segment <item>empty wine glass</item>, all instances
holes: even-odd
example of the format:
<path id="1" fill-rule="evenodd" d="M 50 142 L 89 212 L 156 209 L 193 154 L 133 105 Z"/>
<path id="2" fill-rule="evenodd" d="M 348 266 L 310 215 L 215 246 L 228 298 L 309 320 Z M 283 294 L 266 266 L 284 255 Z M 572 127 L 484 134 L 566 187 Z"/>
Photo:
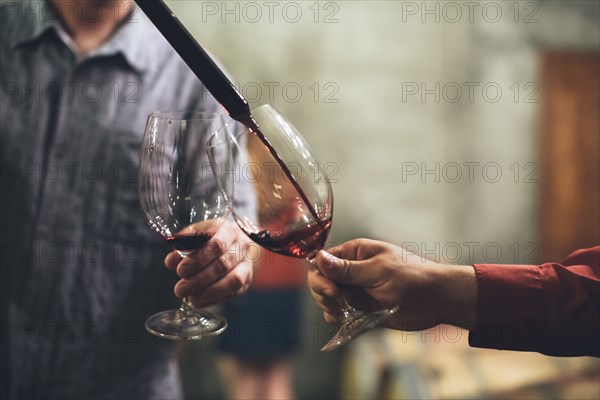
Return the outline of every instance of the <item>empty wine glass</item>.
<path id="1" fill-rule="evenodd" d="M 224 116 L 217 114 L 191 111 L 187 112 L 154 112 L 148 117 L 141 151 L 139 173 L 139 199 L 144 216 L 151 227 L 184 258 L 203 246 L 218 230 L 229 214 L 228 202 L 209 163 L 206 152 L 206 143 L 212 134 L 225 125 Z M 159 312 L 146 320 L 146 330 L 157 336 L 170 339 L 198 339 L 221 333 L 227 325 L 224 319 L 207 311 L 193 308 L 185 299 L 179 309 Z M 231 161 L 229 152 L 214 152 L 213 158 L 222 165 L 228 165 Z"/>
<path id="2" fill-rule="evenodd" d="M 248 213 L 248 208 L 233 207 L 233 216 L 240 227 L 252 240 L 268 250 L 282 255 L 312 260 L 324 246 L 331 227 L 333 211 L 333 193 L 329 180 L 304 139 L 294 127 L 271 105 L 264 105 L 252 111 L 252 115 L 258 127 L 255 131 L 248 129 L 221 129 L 210 139 L 208 148 L 209 156 L 216 156 L 226 148 L 237 154 L 247 154 L 248 159 L 245 165 L 237 165 L 235 171 L 237 175 L 235 184 L 224 189 L 227 197 L 248 196 L 248 191 L 242 195 L 238 182 L 243 181 L 251 186 L 256 210 Z M 344 318 L 339 331 L 321 350 L 327 352 L 359 336 L 396 312 L 396 308 L 367 313 L 354 309 L 343 296 L 340 301 Z"/>

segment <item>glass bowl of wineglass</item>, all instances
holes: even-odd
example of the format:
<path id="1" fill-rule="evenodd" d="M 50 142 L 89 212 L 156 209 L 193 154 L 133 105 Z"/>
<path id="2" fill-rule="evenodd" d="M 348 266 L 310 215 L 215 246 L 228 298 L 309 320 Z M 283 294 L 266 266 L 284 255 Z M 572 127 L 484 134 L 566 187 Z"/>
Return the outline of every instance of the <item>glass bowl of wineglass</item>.
<path id="1" fill-rule="evenodd" d="M 148 116 L 140 157 L 139 176 L 139 199 L 142 211 L 150 227 L 184 259 L 208 242 L 229 216 L 229 204 L 214 169 L 210 167 L 206 149 L 207 142 L 211 135 L 226 125 L 224 117 L 219 114 L 194 111 L 180 112 L 155 112 Z M 207 311 L 193 308 L 185 299 L 179 309 L 160 312 L 146 319 L 146 327 L 149 332 L 157 336 L 170 339 L 199 339 L 221 333 L 227 325 L 224 319 Z M 225 166 L 231 163 L 230 152 L 216 151 L 212 156 L 215 161 Z"/>
<path id="2" fill-rule="evenodd" d="M 213 165 L 217 165 L 216 160 L 225 149 L 235 154 L 246 154 L 248 159 L 245 165 L 237 165 L 233 171 L 236 175 L 235 185 L 222 186 L 225 196 L 231 199 L 241 196 L 253 195 L 252 203 L 256 205 L 253 212 L 247 207 L 243 209 L 233 206 L 233 216 L 240 228 L 256 243 L 270 251 L 286 256 L 312 261 L 325 245 L 331 228 L 333 213 L 333 191 L 327 176 L 315 158 L 308 144 L 292 124 L 287 120 L 270 104 L 255 108 L 251 113 L 256 126 L 253 130 L 241 126 L 235 129 L 228 127 L 216 132 L 209 141 L 208 150 Z M 394 308 L 368 313 L 353 308 L 342 296 L 339 300 L 344 318 L 339 331 L 321 350 L 328 351 L 348 342 L 374 327 L 394 313 Z M 239 193 L 241 180 L 253 190 Z"/>

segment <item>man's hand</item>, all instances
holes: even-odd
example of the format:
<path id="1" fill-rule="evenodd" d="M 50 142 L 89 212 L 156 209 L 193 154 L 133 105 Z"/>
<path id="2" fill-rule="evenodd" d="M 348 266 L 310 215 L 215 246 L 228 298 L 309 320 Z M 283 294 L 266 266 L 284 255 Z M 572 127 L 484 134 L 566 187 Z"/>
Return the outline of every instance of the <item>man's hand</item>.
<path id="1" fill-rule="evenodd" d="M 465 327 L 476 321 L 477 286 L 473 267 L 440 264 L 423 258 L 400 247 L 382 242 L 364 239 L 356 239 L 330 249 L 329 254 L 323 251 L 319 253 L 309 274 L 308 283 L 313 296 L 323 310 L 326 322 L 341 323 L 340 305 L 336 297 L 342 295 L 346 296 L 352 305 L 361 310 L 372 311 L 399 305 L 399 310 L 381 325 L 391 328 L 405 330 L 422 330 L 444 323 Z"/>
<path id="2" fill-rule="evenodd" d="M 175 271 L 181 279 L 176 284 L 174 288 L 175 295 L 180 298 L 186 297 L 193 306 L 199 308 L 221 303 L 246 291 L 252 282 L 253 272 L 253 264 L 246 256 L 246 247 L 250 241 L 237 226 L 234 222 L 227 221 L 206 245 L 183 259 L 175 251 L 168 254 L 165 259 L 166 267 Z"/>

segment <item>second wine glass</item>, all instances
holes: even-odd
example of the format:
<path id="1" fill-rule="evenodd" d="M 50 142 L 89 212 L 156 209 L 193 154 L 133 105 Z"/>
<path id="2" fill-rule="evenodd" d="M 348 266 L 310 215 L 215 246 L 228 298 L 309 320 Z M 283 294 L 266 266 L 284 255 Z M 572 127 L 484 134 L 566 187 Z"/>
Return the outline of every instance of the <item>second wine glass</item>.
<path id="1" fill-rule="evenodd" d="M 316 161 L 310 148 L 298 131 L 271 105 L 265 105 L 251 111 L 258 128 L 255 132 L 246 128 L 233 129 L 229 127 L 219 130 L 210 140 L 208 150 L 213 162 L 225 148 L 237 154 L 246 154 L 249 160 L 243 165 L 237 165 L 233 172 L 237 175 L 236 184 L 224 188 L 227 197 L 234 198 L 238 195 L 248 196 L 248 189 L 242 194 L 238 182 L 243 181 L 252 188 L 254 209 L 233 207 L 233 215 L 240 228 L 255 242 L 268 250 L 286 256 L 307 259 L 312 262 L 317 253 L 325 246 L 332 223 L 333 211 L 333 192 L 328 178 L 321 165 Z M 344 297 L 339 299 L 344 318 L 339 331 L 321 350 L 328 351 L 348 342 L 374 327 L 395 312 L 395 308 L 367 313 L 354 309 Z"/>
<path id="2" fill-rule="evenodd" d="M 218 113 L 193 112 L 156 112 L 149 115 L 142 146 L 139 171 L 139 196 L 141 208 L 151 228 L 156 231 L 183 259 L 206 244 L 219 229 L 229 214 L 229 204 L 206 155 L 206 143 L 212 134 L 225 125 L 224 117 Z M 157 336 L 170 339 L 199 339 L 221 333 L 227 325 L 224 319 L 207 311 L 193 308 L 185 299 L 179 309 L 159 312 L 146 320 L 146 330 Z M 220 164 L 226 167 L 231 163 L 230 151 L 213 152 L 213 158 Z"/>

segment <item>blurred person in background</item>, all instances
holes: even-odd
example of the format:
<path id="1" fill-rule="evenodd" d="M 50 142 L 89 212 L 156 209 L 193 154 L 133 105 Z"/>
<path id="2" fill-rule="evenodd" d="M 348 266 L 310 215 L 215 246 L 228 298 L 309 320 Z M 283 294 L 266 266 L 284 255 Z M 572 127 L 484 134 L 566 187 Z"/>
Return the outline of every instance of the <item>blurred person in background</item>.
<path id="1" fill-rule="evenodd" d="M 243 295 L 224 304 L 224 314 L 230 326 L 220 337 L 220 351 L 230 362 L 226 364 L 228 371 L 224 371 L 227 378 L 226 398 L 239 399 L 294 399 L 292 357 L 301 343 L 302 304 L 306 272 L 304 260 L 293 260 L 262 249 L 260 258 L 256 262 L 256 273 L 250 289 Z"/>
<path id="2" fill-rule="evenodd" d="M 248 258 L 255 260 L 257 273 L 248 292 L 224 305 L 224 313 L 230 327 L 221 335 L 220 346 L 221 351 L 232 359 L 228 384 L 228 398 L 237 399 L 290 399 L 295 398 L 293 386 L 291 358 L 300 344 L 301 334 L 303 287 L 305 287 L 306 261 L 278 255 L 255 245 L 257 254 Z M 255 151 L 249 145 L 248 161 L 254 165 L 263 165 L 270 160 L 258 159 L 256 155 L 265 153 L 261 151 Z M 270 213 L 277 215 L 285 211 L 280 209 L 271 209 Z M 265 192 L 260 192 L 257 203 L 264 201 L 259 197 Z M 257 140 L 252 145 L 261 146 Z M 250 181 L 259 177 L 252 175 Z M 251 174 L 261 172 L 252 170 Z"/>
<path id="3" fill-rule="evenodd" d="M 194 306 L 213 304 L 244 292 L 252 277 L 252 264 L 241 257 L 232 263 L 222 256 L 228 248 L 242 247 L 248 240 L 233 223 L 226 224 L 212 240 L 220 245 L 208 258 L 202 249 L 183 263 L 176 253 L 169 253 L 165 262 L 185 280 L 160 265 L 169 250 L 147 225 L 139 211 L 137 188 L 137 165 L 146 116 L 156 110 L 194 110 L 217 113 L 221 108 L 132 1 L 101 0 L 53 1 L 2 2 L 0 32 L 1 109 L 0 114 L 0 160 L 2 165 L 0 315 L 3 336 L 0 342 L 0 396 L 4 398 L 177 398 L 181 396 L 173 342 L 157 338 L 144 331 L 145 318 L 176 303 L 173 286 L 178 297 L 188 296 Z"/>
<path id="4" fill-rule="evenodd" d="M 324 311 L 326 321 L 336 323 L 341 321 L 339 303 L 334 299 L 341 293 L 338 285 L 342 285 L 353 303 L 361 310 L 374 310 L 399 305 L 399 310 L 381 325 L 401 330 L 423 330 L 442 324 L 450 324 L 470 330 L 469 339 L 470 346 L 509 350 L 532 351 L 555 356 L 600 356 L 600 246 L 579 250 L 571 254 L 561 263 L 547 263 L 540 265 L 499 265 L 495 264 L 455 265 L 437 263 L 423 258 L 400 247 L 374 240 L 356 239 L 330 249 L 330 254 L 321 251 L 309 273 L 308 284 L 314 297 Z"/>

